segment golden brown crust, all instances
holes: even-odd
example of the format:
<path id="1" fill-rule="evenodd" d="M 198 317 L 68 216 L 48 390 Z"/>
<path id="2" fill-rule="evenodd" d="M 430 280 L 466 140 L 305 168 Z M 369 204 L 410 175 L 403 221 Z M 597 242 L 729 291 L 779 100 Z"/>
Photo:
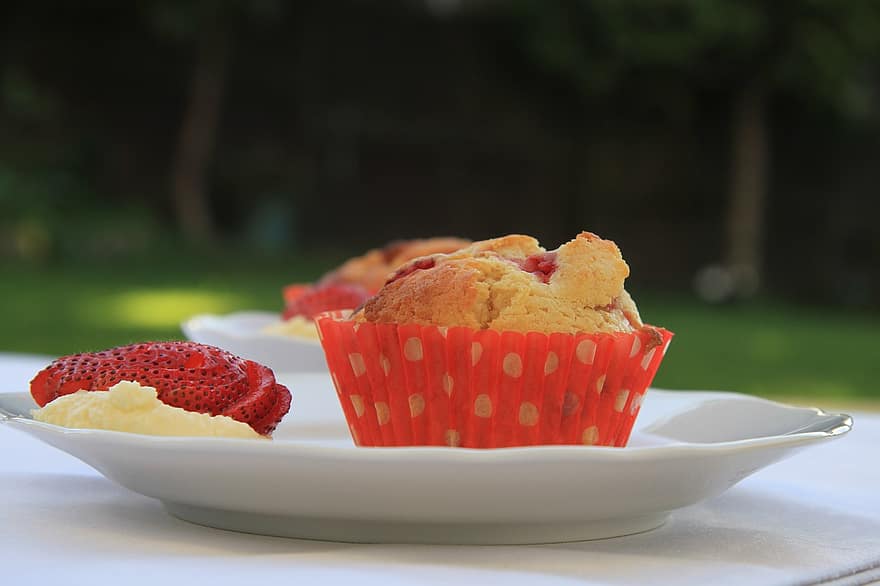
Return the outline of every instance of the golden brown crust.
<path id="1" fill-rule="evenodd" d="M 470 246 L 464 247 L 459 251 L 462 255 L 468 255 L 481 256 L 487 253 L 493 253 L 510 258 L 523 258 L 543 250 L 536 239 L 530 236 L 513 234 L 487 240 L 474 242 Z"/>
<path id="2" fill-rule="evenodd" d="M 370 292 L 379 291 L 391 274 L 402 265 L 416 258 L 437 253 L 452 253 L 470 244 L 469 240 L 451 237 L 437 237 L 435 238 L 395 241 L 380 249 L 373 249 L 361 256 L 350 259 L 320 279 L 322 283 L 343 283 L 360 285 Z"/>
<path id="3" fill-rule="evenodd" d="M 401 269 L 398 276 L 367 303 L 354 319 L 379 323 L 409 323 L 444 326 L 464 326 L 482 329 L 551 332 L 629 332 L 642 327 L 637 308 L 623 286 L 629 270 L 616 245 L 589 232 L 584 232 L 555 251 L 546 252 L 532 236 L 512 235 L 474 243 L 453 253 L 417 260 Z"/>
<path id="4" fill-rule="evenodd" d="M 370 321 L 382 323 L 419 323 L 424 324 L 451 321 L 456 324 L 480 329 L 481 325 L 474 309 L 482 302 L 480 291 L 476 285 L 480 275 L 477 271 L 461 266 L 446 265 L 436 268 L 435 278 L 429 279 L 417 278 L 410 282 L 409 278 L 400 279 L 383 287 L 385 302 L 365 305 L 365 312 L 371 316 Z M 413 303 L 412 299 L 430 298 L 433 303 Z"/>

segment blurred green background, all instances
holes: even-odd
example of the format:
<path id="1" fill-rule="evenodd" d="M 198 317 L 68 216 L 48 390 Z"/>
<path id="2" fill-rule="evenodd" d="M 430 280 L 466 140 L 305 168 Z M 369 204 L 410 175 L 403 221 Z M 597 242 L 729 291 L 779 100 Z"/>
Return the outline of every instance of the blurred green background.
<path id="1" fill-rule="evenodd" d="M 880 4 L 871 0 L 735 0 L 562 0 L 558 2 L 473 0 L 280 2 L 275 0 L 109 2 L 13 1 L 0 10 L 0 351 L 64 354 L 148 339 L 180 338 L 179 322 L 194 313 L 252 309 L 281 310 L 281 286 L 318 277 L 344 259 L 397 238 L 456 235 L 477 239 L 513 232 L 533 234 L 551 249 L 585 228 L 618 242 L 633 271 L 628 285 L 646 320 L 677 332 L 655 385 L 669 388 L 734 390 L 834 406 L 878 407 L 880 308 L 880 164 Z"/>

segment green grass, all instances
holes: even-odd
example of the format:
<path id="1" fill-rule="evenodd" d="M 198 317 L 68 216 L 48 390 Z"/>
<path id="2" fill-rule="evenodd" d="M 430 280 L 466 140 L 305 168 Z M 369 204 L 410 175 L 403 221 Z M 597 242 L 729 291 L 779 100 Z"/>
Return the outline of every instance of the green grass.
<path id="1" fill-rule="evenodd" d="M 235 259 L 228 262 L 187 262 L 183 259 L 174 259 L 164 263 L 148 262 L 119 267 L 110 265 L 42 267 L 15 265 L 0 266 L 0 351 L 31 352 L 57 355 L 99 349 L 137 341 L 182 338 L 179 322 L 196 313 L 223 313 L 243 309 L 281 310 L 280 287 L 290 281 L 315 278 L 326 264 L 310 260 L 286 260 L 277 264 L 251 259 Z"/>
<path id="2" fill-rule="evenodd" d="M 142 340 L 181 338 L 180 321 L 197 312 L 221 313 L 243 309 L 280 310 L 280 287 L 289 282 L 312 279 L 333 263 L 302 259 L 275 261 L 241 258 L 205 262 L 179 258 L 163 263 L 152 261 L 138 264 L 42 267 L 0 264 L 0 351 L 45 353 L 56 355 L 98 349 Z M 639 294 L 640 308 L 644 319 L 677 333 L 654 385 L 667 388 L 732 390 L 774 397 L 880 401 L 876 377 L 880 372 L 878 344 L 880 321 L 877 316 L 822 309 L 803 309 L 782 304 L 762 303 L 722 307 L 708 306 L 686 298 L 665 298 Z"/>
<path id="3" fill-rule="evenodd" d="M 709 306 L 693 301 L 649 299 L 641 304 L 640 311 L 646 319 L 673 330 L 676 334 L 655 382 L 655 386 L 685 389 L 733 390 L 766 396 L 837 397 L 880 399 L 877 377 L 880 373 L 880 355 L 877 344 L 880 322 L 876 316 L 862 315 L 827 309 L 808 309 L 768 303 L 721 307 Z"/>

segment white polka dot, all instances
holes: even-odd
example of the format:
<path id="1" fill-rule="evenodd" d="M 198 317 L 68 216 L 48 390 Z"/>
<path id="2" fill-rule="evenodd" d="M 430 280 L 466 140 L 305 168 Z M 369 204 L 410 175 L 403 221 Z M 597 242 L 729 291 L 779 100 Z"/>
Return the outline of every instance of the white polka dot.
<path id="1" fill-rule="evenodd" d="M 422 360 L 423 356 L 423 352 L 422 343 L 420 339 L 416 337 L 411 337 L 405 342 L 404 349 L 404 354 L 407 360 L 414 362 Z"/>
<path id="2" fill-rule="evenodd" d="M 584 364 L 592 364 L 594 360 L 596 351 L 596 343 L 590 339 L 585 339 L 578 343 L 576 350 L 576 356 L 579 361 Z"/>
<path id="3" fill-rule="evenodd" d="M 591 426 L 583 430 L 582 437 L 582 443 L 585 445 L 595 445 L 598 440 L 599 436 L 599 431 L 597 426 Z"/>
<path id="4" fill-rule="evenodd" d="M 482 345 L 478 342 L 473 342 L 472 344 L 471 351 L 472 365 L 476 365 L 479 361 L 482 354 L 483 349 Z"/>
<path id="5" fill-rule="evenodd" d="M 519 416 L 519 423 L 524 426 L 533 426 L 537 424 L 539 417 L 539 412 L 537 407 L 533 403 L 525 401 L 520 405 Z"/>
<path id="6" fill-rule="evenodd" d="M 657 348 L 653 348 L 645 354 L 642 360 L 641 365 L 644 370 L 648 369 L 654 357 Z"/>
<path id="7" fill-rule="evenodd" d="M 366 366 L 363 357 L 360 353 L 350 353 L 349 356 L 349 360 L 353 371 L 356 377 L 363 375 L 366 371 Z"/>
<path id="8" fill-rule="evenodd" d="M 487 394 L 479 394 L 474 401 L 474 414 L 478 417 L 483 418 L 487 418 L 491 417 L 493 411 L 493 407 L 491 399 Z"/>
<path id="9" fill-rule="evenodd" d="M 456 447 L 460 445 L 461 441 L 460 433 L 456 430 L 452 429 L 448 429 L 445 433 L 445 444 L 451 447 Z"/>
<path id="10" fill-rule="evenodd" d="M 563 397 L 562 414 L 564 416 L 569 416 L 576 412 L 580 404 L 580 398 L 574 392 L 566 391 Z"/>
<path id="11" fill-rule="evenodd" d="M 391 362 L 384 354 L 380 356 L 380 364 L 383 371 L 386 376 L 390 373 L 391 367 Z"/>
<path id="12" fill-rule="evenodd" d="M 445 339 L 447 336 L 448 328 L 446 327 L 438 327 L 438 331 L 442 337 L 443 336 Z"/>
<path id="13" fill-rule="evenodd" d="M 513 378 L 519 378 L 522 374 L 522 358 L 517 354 L 513 352 L 506 354 L 503 360 L 503 369 L 504 373 Z"/>
<path id="14" fill-rule="evenodd" d="M 623 411 L 629 396 L 629 389 L 621 389 L 618 393 L 615 399 L 614 410 L 619 413 Z"/>
<path id="15" fill-rule="evenodd" d="M 357 417 L 361 417 L 364 413 L 364 403 L 362 397 L 359 395 L 351 395 L 349 398 L 355 411 Z"/>
<path id="16" fill-rule="evenodd" d="M 603 374 L 597 378 L 596 383 L 596 392 L 600 394 L 603 390 L 606 379 L 606 374 Z"/>
<path id="17" fill-rule="evenodd" d="M 451 395 L 454 387 L 454 379 L 448 373 L 444 373 L 442 380 L 442 386 L 444 391 L 447 395 Z"/>
<path id="18" fill-rule="evenodd" d="M 547 354 L 544 369 L 544 374 L 547 375 L 551 374 L 557 370 L 559 365 L 559 360 L 558 356 L 555 352 L 551 351 Z"/>
<path id="19" fill-rule="evenodd" d="M 630 358 L 635 357 L 641 349 L 641 342 L 639 336 L 634 336 L 632 346 L 630 352 Z"/>
<path id="20" fill-rule="evenodd" d="M 644 398 L 644 394 L 636 394 L 631 402 L 630 413 L 633 416 L 640 408 Z"/>
<path id="21" fill-rule="evenodd" d="M 384 402 L 376 402 L 374 406 L 376 411 L 377 418 L 379 425 L 387 424 L 390 419 L 390 410 L 388 404 Z"/>
<path id="22" fill-rule="evenodd" d="M 408 397 L 411 416 L 413 418 L 417 417 L 423 413 L 426 405 L 424 397 L 418 393 L 414 393 Z"/>

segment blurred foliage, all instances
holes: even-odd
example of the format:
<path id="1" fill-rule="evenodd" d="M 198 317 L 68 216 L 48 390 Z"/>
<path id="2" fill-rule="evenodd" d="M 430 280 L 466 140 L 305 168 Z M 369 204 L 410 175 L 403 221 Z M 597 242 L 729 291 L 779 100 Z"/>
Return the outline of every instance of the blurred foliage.
<path id="1" fill-rule="evenodd" d="M 703 85 L 732 87 L 758 77 L 800 98 L 825 103 L 848 115 L 865 116 L 873 114 L 871 96 L 876 81 L 871 68 L 880 54 L 880 4 L 873 0 L 785 0 L 777 2 L 754 0 L 565 0 L 558 2 L 519 1 L 514 8 L 526 48 L 540 64 L 571 80 L 586 94 L 609 92 L 626 79 L 659 70 L 688 77 Z"/>
<path id="2" fill-rule="evenodd" d="M 106 206 L 77 174 L 59 169 L 52 169 L 39 173 L 25 173 L 0 164 L 0 251 L 29 261 L 46 262 L 61 259 L 97 259 L 105 257 L 122 257 L 154 248 L 165 231 L 157 224 L 150 209 L 133 204 Z"/>
<path id="3" fill-rule="evenodd" d="M 58 115 L 60 106 L 56 97 L 51 94 L 41 91 L 25 73 L 13 66 L 6 69 L 0 90 L 1 101 L 9 115 L 24 120 L 31 120 L 44 122 L 54 120 Z"/>
<path id="4" fill-rule="evenodd" d="M 222 113 L 206 182 L 213 218 L 224 238 L 215 248 L 278 254 L 344 249 L 351 254 L 394 238 L 447 233 L 479 238 L 513 231 L 530 233 L 553 245 L 586 227 L 619 241 L 642 285 L 684 291 L 699 268 L 718 260 L 728 178 L 730 92 L 754 75 L 764 76 L 773 89 L 771 198 L 768 204 L 770 291 L 806 300 L 880 307 L 880 237 L 872 220 L 878 213 L 876 161 L 880 154 L 877 103 L 880 4 L 867 0 L 780 0 L 585 0 L 485 2 L 440 2 L 337 0 L 296 3 L 264 0 L 182 3 L 165 0 L 125 3 L 12 0 L 0 7 L 0 258 L 33 260 L 55 266 L 78 259 L 129 259 L 187 249 L 171 193 L 171 175 L 201 31 L 218 11 L 229 14 L 231 44 Z"/>

